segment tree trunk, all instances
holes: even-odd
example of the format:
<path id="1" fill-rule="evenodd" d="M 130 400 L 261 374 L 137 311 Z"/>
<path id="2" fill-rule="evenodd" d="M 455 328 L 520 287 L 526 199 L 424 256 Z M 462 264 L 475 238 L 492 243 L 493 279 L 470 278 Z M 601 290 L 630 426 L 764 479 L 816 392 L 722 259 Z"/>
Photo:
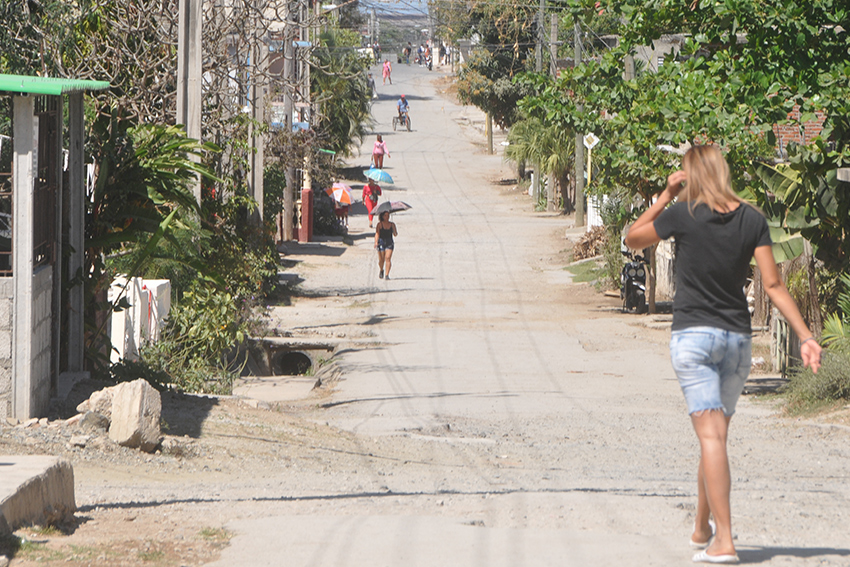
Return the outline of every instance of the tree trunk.
<path id="1" fill-rule="evenodd" d="M 807 312 L 806 317 L 808 325 L 814 336 L 819 338 L 822 334 L 823 328 L 823 321 L 816 281 L 815 266 L 815 260 L 810 242 L 806 240 L 804 244 L 804 250 L 803 255 L 806 261 L 806 267 L 808 279 L 808 288 L 809 290 L 806 303 Z"/>
<path id="2" fill-rule="evenodd" d="M 558 182 L 563 206 L 563 212 L 566 214 L 573 212 L 575 208 L 571 193 L 572 185 L 571 178 L 567 172 L 563 172 L 558 178 Z"/>

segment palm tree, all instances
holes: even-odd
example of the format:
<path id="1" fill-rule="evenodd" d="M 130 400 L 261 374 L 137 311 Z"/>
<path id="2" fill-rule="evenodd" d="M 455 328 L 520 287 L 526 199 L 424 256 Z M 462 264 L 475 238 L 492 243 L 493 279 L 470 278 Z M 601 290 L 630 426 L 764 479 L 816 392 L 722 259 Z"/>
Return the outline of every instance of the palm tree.
<path id="1" fill-rule="evenodd" d="M 568 173 L 573 169 L 575 136 L 571 131 L 554 126 L 547 126 L 538 118 L 527 118 L 514 123 L 508 134 L 508 145 L 505 151 L 506 157 L 517 164 L 532 163 L 540 163 L 541 173 L 553 175 L 558 184 L 564 212 L 571 212 L 575 205 L 575 188 Z"/>

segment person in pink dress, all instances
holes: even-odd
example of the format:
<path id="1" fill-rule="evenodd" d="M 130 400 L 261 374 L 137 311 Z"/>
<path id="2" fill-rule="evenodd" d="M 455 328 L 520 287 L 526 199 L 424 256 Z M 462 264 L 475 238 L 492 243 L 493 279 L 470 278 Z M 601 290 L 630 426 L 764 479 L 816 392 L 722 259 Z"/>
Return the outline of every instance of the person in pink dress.
<path id="1" fill-rule="evenodd" d="M 385 59 L 382 70 L 383 85 L 386 85 L 387 79 L 392 86 L 391 74 L 392 68 L 389 59 Z"/>
<path id="2" fill-rule="evenodd" d="M 380 134 L 377 135 L 377 140 L 374 144 L 373 151 L 373 163 L 374 167 L 378 169 L 382 169 L 384 156 L 391 157 L 389 153 L 388 149 Z"/>
<path id="3" fill-rule="evenodd" d="M 369 178 L 368 184 L 363 187 L 362 198 L 367 209 L 369 221 L 369 227 L 373 227 L 373 215 L 372 211 L 377 204 L 382 191 L 375 181 Z"/>

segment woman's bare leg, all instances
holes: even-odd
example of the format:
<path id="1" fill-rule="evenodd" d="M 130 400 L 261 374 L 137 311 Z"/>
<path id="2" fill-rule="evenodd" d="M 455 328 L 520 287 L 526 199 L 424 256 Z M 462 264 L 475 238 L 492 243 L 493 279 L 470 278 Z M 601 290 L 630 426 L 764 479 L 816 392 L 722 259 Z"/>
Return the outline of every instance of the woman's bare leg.
<path id="1" fill-rule="evenodd" d="M 385 258 L 386 251 L 378 251 L 378 265 L 379 269 L 382 273 L 384 272 Z"/>
<path id="2" fill-rule="evenodd" d="M 384 252 L 385 256 L 384 262 L 385 268 L 385 276 L 389 276 L 390 271 L 391 267 L 391 261 L 393 250 L 389 249 Z"/>
<path id="3" fill-rule="evenodd" d="M 701 485 L 698 492 L 705 492 L 699 496 L 697 515 L 697 529 L 701 531 L 702 516 L 706 516 L 706 509 L 710 510 L 716 524 L 716 534 L 706 552 L 710 555 L 732 555 L 736 553 L 731 531 L 731 509 L 730 502 L 731 480 L 726 446 L 729 420 L 719 408 L 695 413 L 691 415 L 693 425 L 699 439 L 701 448 L 700 471 Z M 707 516 L 704 521 L 707 527 Z"/>
<path id="4" fill-rule="evenodd" d="M 698 500 L 694 525 L 694 530 L 690 541 L 697 543 L 707 543 L 712 535 L 712 530 L 709 521 L 711 512 L 706 494 L 705 479 L 701 457 L 698 472 Z"/>

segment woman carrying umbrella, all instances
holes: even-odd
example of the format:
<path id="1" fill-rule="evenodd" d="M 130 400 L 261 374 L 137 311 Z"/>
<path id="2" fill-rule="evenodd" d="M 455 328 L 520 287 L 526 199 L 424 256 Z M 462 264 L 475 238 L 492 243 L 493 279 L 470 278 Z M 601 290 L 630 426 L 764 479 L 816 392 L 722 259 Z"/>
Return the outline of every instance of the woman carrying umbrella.
<path id="1" fill-rule="evenodd" d="M 391 260 L 394 248 L 394 237 L 398 235 L 396 224 L 389 220 L 390 212 L 385 210 L 380 213 L 375 235 L 375 247 L 378 253 L 379 278 L 383 278 L 390 279 Z"/>
<path id="2" fill-rule="evenodd" d="M 369 221 L 369 227 L 373 227 L 373 208 L 377 205 L 379 198 L 382 193 L 381 189 L 374 180 L 370 178 L 367 185 L 363 186 L 362 197 L 363 201 L 367 209 Z"/>

